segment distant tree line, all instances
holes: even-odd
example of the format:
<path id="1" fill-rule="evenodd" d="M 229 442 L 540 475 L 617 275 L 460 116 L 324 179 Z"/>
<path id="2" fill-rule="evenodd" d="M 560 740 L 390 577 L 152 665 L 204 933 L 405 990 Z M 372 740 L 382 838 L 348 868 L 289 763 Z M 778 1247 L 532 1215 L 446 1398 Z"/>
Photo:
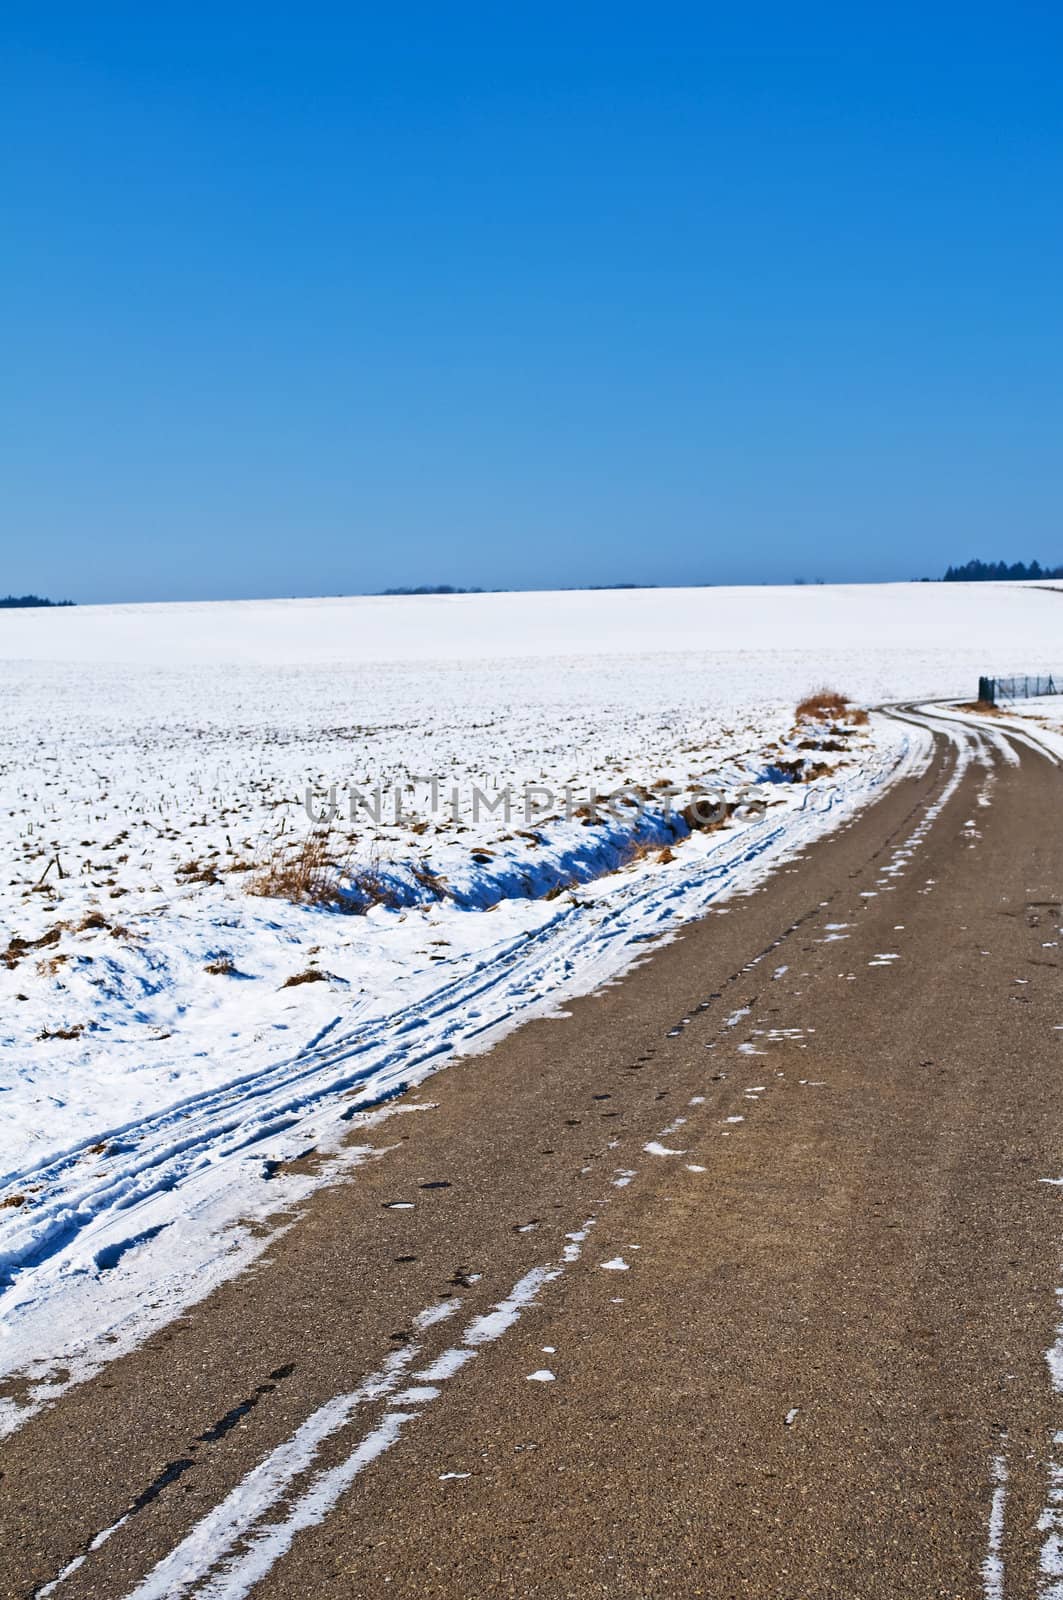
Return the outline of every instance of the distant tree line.
<path id="1" fill-rule="evenodd" d="M 381 589 L 382 595 L 450 595 L 515 594 L 515 589 L 461 589 L 455 584 L 419 584 L 415 587 L 402 587 L 402 589 Z M 590 590 L 609 589 L 656 589 L 656 584 L 570 584 L 570 589 Z M 820 577 L 817 582 L 824 582 Z"/>
<path id="2" fill-rule="evenodd" d="M 56 602 L 49 599 L 32 594 L 20 596 L 9 595 L 0 599 L 0 609 L 28 608 L 37 607 L 67 607 L 74 606 L 74 602 L 66 600 Z"/>
<path id="3" fill-rule="evenodd" d="M 1063 566 L 1044 567 L 1036 560 L 1029 563 L 984 562 L 979 560 L 972 560 L 961 566 L 949 566 L 943 581 L 950 582 L 994 581 L 1014 581 L 1063 578 Z"/>
<path id="4" fill-rule="evenodd" d="M 479 587 L 462 587 L 446 584 L 406 586 L 389 588 L 380 592 L 385 596 L 412 596 L 435 595 L 480 594 L 487 592 L 498 593 L 517 592 L 509 590 L 486 591 Z M 581 591 L 630 590 L 656 587 L 656 585 L 627 582 L 570 586 Z"/>
<path id="5" fill-rule="evenodd" d="M 403 586 L 385 589 L 382 593 L 386 596 L 412 596 L 435 595 L 478 594 L 484 592 L 479 588 L 464 588 L 446 584 L 435 585 Z"/>

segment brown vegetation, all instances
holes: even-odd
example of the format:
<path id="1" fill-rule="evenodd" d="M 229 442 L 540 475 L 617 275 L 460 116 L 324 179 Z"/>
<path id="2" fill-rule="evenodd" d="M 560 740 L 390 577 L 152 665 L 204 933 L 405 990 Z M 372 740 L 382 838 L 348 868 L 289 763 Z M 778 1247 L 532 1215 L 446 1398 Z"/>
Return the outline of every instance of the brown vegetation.
<path id="1" fill-rule="evenodd" d="M 28 940 L 19 935 L 12 935 L 6 949 L 0 954 L 0 958 L 9 969 L 13 969 L 24 956 L 31 951 L 39 950 L 51 947 L 58 943 L 65 928 L 65 924 L 58 924 L 37 939 Z"/>
<path id="2" fill-rule="evenodd" d="M 421 862 L 411 865 L 411 874 L 417 883 L 422 887 L 436 900 L 442 900 L 446 895 L 446 879 L 437 873 L 425 862 Z"/>
<path id="3" fill-rule="evenodd" d="M 210 863 L 202 863 L 197 859 L 193 859 L 176 867 L 176 872 L 186 883 L 199 882 L 206 884 L 215 884 L 219 881 L 214 865 Z"/>
<path id="4" fill-rule="evenodd" d="M 299 843 L 290 843 L 279 837 L 272 842 L 267 859 L 248 884 L 248 892 L 255 896 L 282 898 L 298 904 L 343 907 L 345 903 L 342 891 L 329 829 L 325 828 L 310 833 Z"/>
<path id="5" fill-rule="evenodd" d="M 308 968 L 302 972 L 294 975 L 285 980 L 281 987 L 286 988 L 297 986 L 308 983 L 328 980 L 328 974 L 314 968 Z"/>
<path id="6" fill-rule="evenodd" d="M 799 702 L 796 709 L 796 716 L 799 721 L 824 721 L 832 719 L 850 720 L 850 703 L 847 697 L 836 691 L 824 687 L 813 692 Z"/>
<path id="7" fill-rule="evenodd" d="M 363 914 L 373 906 L 380 905 L 390 909 L 397 909 L 402 903 L 395 887 L 374 863 L 355 864 L 341 856 L 339 839 L 334 844 L 331 830 L 327 827 L 309 833 L 299 842 L 286 842 L 280 835 L 275 838 L 265 861 L 248 884 L 248 892 L 254 895 L 287 899 L 293 903 L 334 908 L 350 914 Z M 437 898 L 444 898 L 444 881 L 423 864 L 413 873 L 417 880 Z"/>

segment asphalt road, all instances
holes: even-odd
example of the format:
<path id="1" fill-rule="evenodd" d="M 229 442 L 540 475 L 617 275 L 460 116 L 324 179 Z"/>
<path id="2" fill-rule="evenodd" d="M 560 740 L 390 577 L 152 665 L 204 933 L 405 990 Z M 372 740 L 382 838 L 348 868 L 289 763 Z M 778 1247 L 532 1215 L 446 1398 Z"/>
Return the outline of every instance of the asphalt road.
<path id="1" fill-rule="evenodd" d="M 1063 773 L 1037 752 L 958 751 L 941 738 L 930 770 L 645 961 L 622 981 L 437 1076 L 377 1133 L 389 1153 L 313 1199 L 261 1263 L 13 1435 L 0 1454 L 0 1595 L 82 1597 L 542 1597 L 980 1600 L 1063 1595 L 1052 1580 L 1052 1495 L 1063 1501 L 1063 1403 L 1045 1359 L 1062 1312 L 1063 1177 L 1063 993 L 1059 984 Z"/>

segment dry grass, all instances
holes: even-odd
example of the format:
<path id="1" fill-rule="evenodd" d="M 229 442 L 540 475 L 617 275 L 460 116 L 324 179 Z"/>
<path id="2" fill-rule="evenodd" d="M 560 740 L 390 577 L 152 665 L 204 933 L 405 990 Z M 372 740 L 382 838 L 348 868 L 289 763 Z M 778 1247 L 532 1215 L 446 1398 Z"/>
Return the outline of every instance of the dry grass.
<path id="1" fill-rule="evenodd" d="M 215 884 L 219 881 L 214 865 L 210 863 L 203 863 L 197 857 L 178 866 L 175 873 L 186 883 L 197 882 L 207 884 Z"/>
<path id="2" fill-rule="evenodd" d="M 286 899 L 294 903 L 336 909 L 351 914 L 363 914 L 373 906 L 380 905 L 393 910 L 401 904 L 394 886 L 374 863 L 353 864 L 348 857 L 349 841 L 334 840 L 332 830 L 327 827 L 310 832 L 300 841 L 288 841 L 279 835 L 273 840 L 265 861 L 248 883 L 248 892 L 253 895 Z M 442 881 L 425 868 L 418 880 L 439 899 L 445 892 Z"/>
<path id="3" fill-rule="evenodd" d="M 796 708 L 797 721 L 827 721 L 832 719 L 851 720 L 850 701 L 846 696 L 836 691 L 823 687 L 810 694 L 800 701 Z"/>
<path id="4" fill-rule="evenodd" d="M 820 752 L 833 753 L 846 752 L 850 747 L 844 743 L 840 742 L 838 738 L 825 738 L 821 735 L 814 738 L 805 738 L 796 743 L 797 750 L 814 750 Z"/>
<path id="5" fill-rule="evenodd" d="M 248 883 L 248 892 L 256 896 L 280 898 L 299 904 L 344 908 L 346 904 L 342 891 L 330 829 L 312 831 L 296 844 L 279 837 L 273 840 L 265 861 Z"/>
<path id="6" fill-rule="evenodd" d="M 379 905 L 391 910 L 400 909 L 404 902 L 393 885 L 375 865 L 369 864 L 352 869 L 347 875 L 348 894 L 352 897 L 347 909 L 363 914 L 372 907 Z M 419 879 L 426 887 L 430 886 L 437 898 L 443 898 L 443 892 L 438 881 L 430 873 Z"/>
<path id="7" fill-rule="evenodd" d="M 826 731 L 836 736 L 850 737 L 854 727 L 865 727 L 869 721 L 869 714 L 866 709 L 854 706 L 847 696 L 829 688 L 823 687 L 806 696 L 797 704 L 795 734 L 802 732 L 802 724 L 815 723 L 828 725 Z"/>
<path id="8" fill-rule="evenodd" d="M 984 700 L 977 700 L 972 702 L 958 704 L 957 709 L 984 715 L 1001 716 L 1000 708 L 993 702 Z"/>
<path id="9" fill-rule="evenodd" d="M 729 818 L 736 809 L 735 803 L 723 801 L 713 802 L 706 797 L 701 800 L 692 802 L 682 808 L 679 814 L 692 832 L 715 832 L 725 827 Z"/>
<path id="10" fill-rule="evenodd" d="M 50 977 L 56 976 L 62 966 L 71 960 L 71 953 L 59 953 L 49 958 L 43 959 L 37 963 L 37 971 L 41 976 Z"/>
<path id="11" fill-rule="evenodd" d="M 428 892 L 435 900 L 442 900 L 446 895 L 446 880 L 424 862 L 411 865 L 411 873 L 416 882 Z"/>
<path id="12" fill-rule="evenodd" d="M 33 951 L 49 948 L 57 944 L 66 928 L 65 924 L 59 923 L 37 939 L 28 940 L 16 934 L 11 936 L 8 946 L 0 955 L 6 967 L 13 969 L 24 956 Z"/>
<path id="13" fill-rule="evenodd" d="M 623 855 L 622 866 L 630 867 L 646 859 L 661 849 L 659 843 L 643 840 L 629 840 L 623 847 Z"/>
<path id="14" fill-rule="evenodd" d="M 325 981 L 329 980 L 327 974 L 315 968 L 309 968 L 288 978 L 280 987 L 285 988 L 293 987 L 308 983 Z"/>
<path id="15" fill-rule="evenodd" d="M 644 840 L 630 844 L 625 854 L 623 865 L 629 867 L 639 862 L 651 859 L 658 864 L 668 864 L 676 859 L 676 853 L 670 844 L 662 847 L 659 841 Z M 577 887 L 576 880 L 573 880 L 572 887 Z"/>
<path id="16" fill-rule="evenodd" d="M 231 957 L 227 954 L 223 954 L 207 963 L 203 969 L 207 974 L 228 976 L 234 974 L 236 969 Z"/>

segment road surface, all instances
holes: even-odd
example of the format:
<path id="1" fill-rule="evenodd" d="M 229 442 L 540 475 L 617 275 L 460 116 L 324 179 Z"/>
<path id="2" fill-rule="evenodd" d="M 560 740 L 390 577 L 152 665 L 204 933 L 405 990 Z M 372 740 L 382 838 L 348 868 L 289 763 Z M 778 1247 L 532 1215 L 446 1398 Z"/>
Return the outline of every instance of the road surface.
<path id="1" fill-rule="evenodd" d="M 0 1595 L 83 1597 L 482 1597 L 759 1600 L 995 1600 L 1063 1595 L 1052 1508 L 1063 1499 L 1062 1399 L 1046 1359 L 1062 1315 L 1063 995 L 1059 984 L 1063 773 L 1041 753 L 969 735 L 965 749 L 940 734 L 926 775 L 900 784 L 857 820 L 656 951 L 623 980 L 434 1077 L 377 1134 L 391 1152 L 314 1198 L 258 1265 L 31 1421 L 2 1446 Z"/>

